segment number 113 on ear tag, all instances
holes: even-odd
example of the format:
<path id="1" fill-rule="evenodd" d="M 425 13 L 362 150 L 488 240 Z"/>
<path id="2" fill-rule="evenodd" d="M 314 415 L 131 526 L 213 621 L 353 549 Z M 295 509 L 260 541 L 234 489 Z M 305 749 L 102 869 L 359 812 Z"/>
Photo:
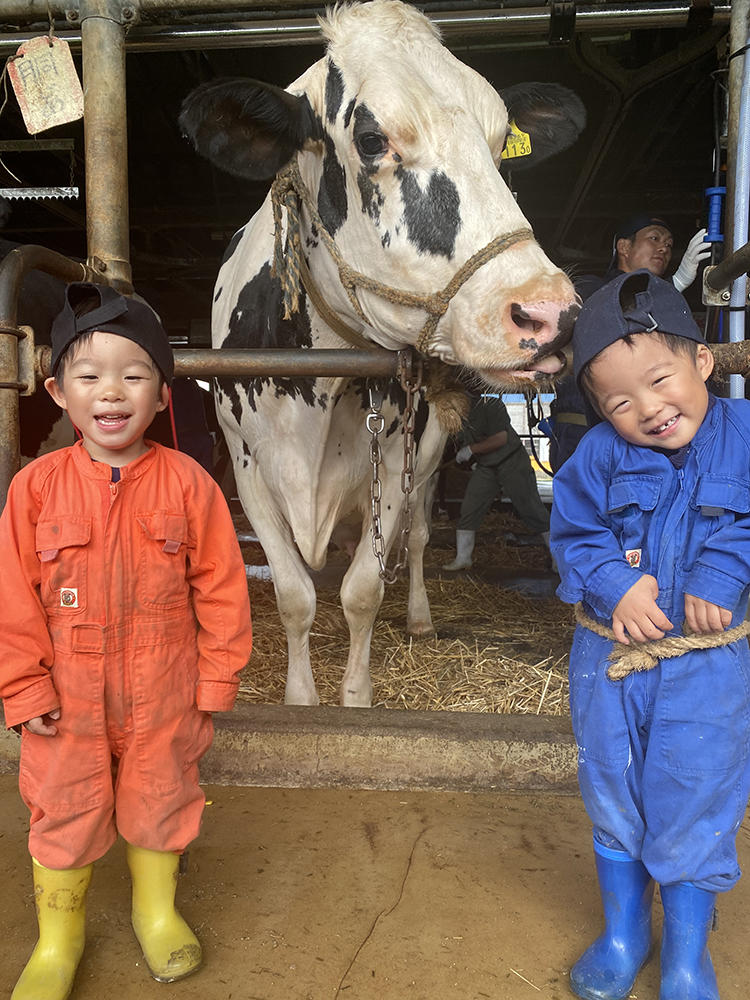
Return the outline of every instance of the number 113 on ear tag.
<path id="1" fill-rule="evenodd" d="M 505 147 L 501 155 L 501 159 L 506 160 L 530 155 L 532 152 L 532 147 L 530 135 L 522 130 L 513 120 L 509 120 L 509 132 L 506 141 Z"/>
<path id="2" fill-rule="evenodd" d="M 43 36 L 31 39 L 20 46 L 15 56 L 8 63 L 8 73 L 19 104 L 27 131 L 32 135 L 55 126 L 80 119 L 83 115 L 83 93 L 67 41 L 51 36 Z"/>

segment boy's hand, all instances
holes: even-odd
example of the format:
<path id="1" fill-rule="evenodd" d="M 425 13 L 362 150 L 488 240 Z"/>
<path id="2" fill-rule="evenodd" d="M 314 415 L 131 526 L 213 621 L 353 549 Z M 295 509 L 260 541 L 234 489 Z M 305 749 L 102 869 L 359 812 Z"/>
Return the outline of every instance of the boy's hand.
<path id="1" fill-rule="evenodd" d="M 57 708 L 39 717 L 34 717 L 23 724 L 26 729 L 31 733 L 35 735 L 46 736 L 53 736 L 57 734 L 57 727 L 52 723 L 60 718 L 61 710 Z"/>
<path id="2" fill-rule="evenodd" d="M 686 623 L 693 632 L 698 634 L 705 633 L 717 633 L 723 631 L 731 624 L 732 616 L 730 611 L 722 607 L 692 595 L 685 594 L 685 613 Z"/>
<path id="3" fill-rule="evenodd" d="M 653 576 L 645 574 L 628 590 L 615 607 L 613 614 L 613 631 L 618 641 L 629 645 L 628 633 L 634 641 L 662 639 L 666 631 L 672 630 L 673 625 L 655 602 L 658 595 L 658 584 Z"/>

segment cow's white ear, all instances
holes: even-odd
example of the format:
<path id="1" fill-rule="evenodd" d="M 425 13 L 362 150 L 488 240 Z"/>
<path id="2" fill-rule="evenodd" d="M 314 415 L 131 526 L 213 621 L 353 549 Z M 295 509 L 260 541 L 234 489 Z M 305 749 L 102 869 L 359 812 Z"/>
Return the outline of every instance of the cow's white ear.
<path id="1" fill-rule="evenodd" d="M 500 91 L 510 119 L 514 120 L 519 129 L 530 136 L 532 152 L 529 156 L 519 157 L 507 162 L 515 171 L 536 165 L 545 159 L 569 147 L 578 137 L 586 126 L 586 112 L 580 98 L 570 89 L 555 83 L 534 82 L 519 84 Z"/>
<path id="2" fill-rule="evenodd" d="M 191 140 L 197 151 L 218 167 L 233 175 L 252 180 L 261 180 L 273 177 L 308 140 L 322 138 L 322 127 L 305 94 L 297 96 L 272 85 L 249 79 L 220 79 L 202 85 L 189 94 L 183 103 L 179 121 L 182 130 Z"/>

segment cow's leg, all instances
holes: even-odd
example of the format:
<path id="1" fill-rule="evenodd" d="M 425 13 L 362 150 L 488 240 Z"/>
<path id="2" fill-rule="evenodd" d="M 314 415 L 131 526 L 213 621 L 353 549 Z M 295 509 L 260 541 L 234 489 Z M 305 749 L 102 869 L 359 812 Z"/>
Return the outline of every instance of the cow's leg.
<path id="1" fill-rule="evenodd" d="M 309 635 L 316 609 L 315 589 L 292 538 L 288 525 L 280 517 L 271 496 L 259 476 L 255 477 L 251 490 L 241 484 L 242 476 L 237 475 L 238 492 L 245 511 L 262 545 L 271 570 L 279 614 L 287 637 L 288 653 L 288 664 L 284 703 L 299 705 L 318 705 L 319 701 L 310 663 Z"/>
<path id="2" fill-rule="evenodd" d="M 379 565 L 373 553 L 368 532 L 364 529 L 362 538 L 349 568 L 343 579 L 340 595 L 343 611 L 350 630 L 350 640 L 348 660 L 340 689 L 340 704 L 349 707 L 370 707 L 372 700 L 372 688 L 370 676 L 370 647 L 374 622 L 383 597 L 384 586 L 378 575 Z"/>
<path id="3" fill-rule="evenodd" d="M 372 688 L 370 676 L 370 651 L 373 626 L 383 598 L 384 585 L 379 575 L 380 565 L 372 550 L 371 522 L 369 511 L 363 518 L 362 535 L 350 566 L 343 579 L 340 594 L 342 606 L 350 631 L 350 641 L 348 661 L 340 689 L 340 704 L 349 707 L 370 707 L 372 700 Z M 381 529 L 386 542 L 386 552 L 390 551 L 400 513 L 398 499 L 400 495 L 400 481 L 395 491 L 386 484 L 383 491 Z"/>
<path id="4" fill-rule="evenodd" d="M 434 491 L 429 489 L 430 481 L 425 486 L 418 488 L 411 501 L 412 519 L 409 541 L 408 561 L 410 574 L 406 629 L 407 635 L 417 638 L 427 638 L 435 634 L 423 574 L 423 560 L 424 552 L 429 536 L 429 532 L 426 516 L 425 491 L 433 495 Z M 399 544 L 397 535 L 395 545 Z"/>

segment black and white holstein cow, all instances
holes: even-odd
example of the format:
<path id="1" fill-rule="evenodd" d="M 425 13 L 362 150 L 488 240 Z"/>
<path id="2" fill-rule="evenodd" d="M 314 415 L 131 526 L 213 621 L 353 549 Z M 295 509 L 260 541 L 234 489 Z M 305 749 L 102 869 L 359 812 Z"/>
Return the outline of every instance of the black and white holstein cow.
<path id="1" fill-rule="evenodd" d="M 569 340 L 577 305 L 571 281 L 543 254 L 498 170 L 512 114 L 528 134 L 537 159 L 572 143 L 584 125 L 584 114 L 578 98 L 558 86 L 534 84 L 529 98 L 518 87 L 503 100 L 489 83 L 444 48 L 434 27 L 418 10 L 397 0 L 376 0 L 337 8 L 321 20 L 328 53 L 285 90 L 244 78 L 205 82 L 186 98 L 179 121 L 199 152 L 226 171 L 250 179 L 270 178 L 291 162 L 301 176 L 300 245 L 310 272 L 328 307 L 320 307 L 301 289 L 298 309 L 283 317 L 281 277 L 274 268 L 274 211 L 271 196 L 231 242 L 218 275 L 212 315 L 213 345 L 220 348 L 346 348 L 330 313 L 371 343 L 395 350 L 415 345 L 425 355 L 472 371 L 485 384 L 500 390 L 561 369 L 560 348 Z M 240 499 L 268 557 L 288 647 L 287 704 L 318 704 L 310 662 L 309 636 L 317 601 L 307 568 L 322 568 L 334 526 L 356 511 L 365 526 L 339 593 L 352 638 L 339 700 L 346 706 L 370 706 L 372 693 L 369 670 L 370 638 L 384 589 L 369 538 L 372 472 L 365 416 L 369 407 L 364 379 L 218 378 L 217 407 L 232 457 Z M 434 631 L 421 571 L 427 536 L 421 490 L 440 460 L 447 433 L 434 409 L 421 396 L 416 414 L 413 517 L 409 546 L 410 589 L 406 630 L 416 636 Z M 382 451 L 382 531 L 388 548 L 398 533 L 401 496 L 404 392 L 397 388 L 385 397 Z M 419 305 L 382 296 L 369 279 L 420 298 L 445 289 L 460 271 L 454 292 L 436 325 Z M 336 256 L 357 273 L 354 290 L 344 287 Z M 276 211 L 286 239 L 295 241 L 286 209 Z"/>

